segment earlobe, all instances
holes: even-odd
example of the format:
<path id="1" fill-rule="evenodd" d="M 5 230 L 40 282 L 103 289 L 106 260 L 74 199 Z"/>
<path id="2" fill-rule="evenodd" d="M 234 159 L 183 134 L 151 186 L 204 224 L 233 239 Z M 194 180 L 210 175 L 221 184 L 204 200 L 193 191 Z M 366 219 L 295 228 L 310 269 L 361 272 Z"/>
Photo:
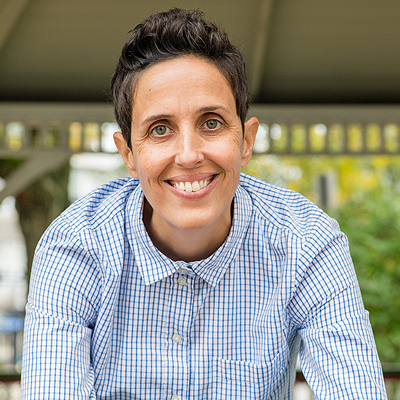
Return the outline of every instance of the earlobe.
<path id="1" fill-rule="evenodd" d="M 135 178 L 138 178 L 134 164 L 134 161 L 132 152 L 124 138 L 121 132 L 115 132 L 113 136 L 115 144 L 123 160 L 130 175 Z"/>
<path id="2" fill-rule="evenodd" d="M 245 124 L 244 129 L 244 138 L 242 158 L 241 167 L 243 167 L 247 165 L 251 158 L 255 140 L 259 125 L 258 119 L 254 117 L 250 118 Z"/>

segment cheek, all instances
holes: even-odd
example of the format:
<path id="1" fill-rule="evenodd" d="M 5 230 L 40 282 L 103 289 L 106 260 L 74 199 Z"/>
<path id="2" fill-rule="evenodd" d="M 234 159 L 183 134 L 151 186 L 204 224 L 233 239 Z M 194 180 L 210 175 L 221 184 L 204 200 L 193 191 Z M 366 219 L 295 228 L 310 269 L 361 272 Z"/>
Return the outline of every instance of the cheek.
<path id="1" fill-rule="evenodd" d="M 135 166 L 137 173 L 138 177 L 141 182 L 149 178 L 149 174 L 151 177 L 152 172 L 152 168 L 150 166 L 151 163 L 148 163 L 147 159 L 144 157 L 137 157 L 135 161 Z"/>
<path id="2" fill-rule="evenodd" d="M 139 179 L 145 183 L 144 180 L 153 180 L 158 178 L 161 174 L 168 162 L 163 158 L 163 152 L 158 149 L 148 148 L 143 147 L 136 152 L 135 161 L 135 166 Z"/>
<path id="3" fill-rule="evenodd" d="M 219 161 L 220 166 L 227 170 L 235 170 L 240 169 L 241 165 L 241 157 L 242 159 L 241 150 L 241 143 L 239 144 L 237 140 L 222 144 L 215 148 L 215 156 Z"/>

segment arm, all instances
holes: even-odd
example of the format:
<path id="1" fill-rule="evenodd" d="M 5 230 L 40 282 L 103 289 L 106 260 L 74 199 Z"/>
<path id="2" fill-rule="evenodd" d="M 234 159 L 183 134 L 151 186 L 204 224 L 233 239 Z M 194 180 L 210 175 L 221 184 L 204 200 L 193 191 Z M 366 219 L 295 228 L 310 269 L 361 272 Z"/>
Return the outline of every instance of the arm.
<path id="1" fill-rule="evenodd" d="M 368 317 L 368 313 L 364 308 L 356 276 L 354 271 L 345 236 L 339 233 L 322 248 L 313 258 L 303 276 L 296 295 L 296 308 L 303 310 L 301 326 L 299 333 L 302 339 L 300 354 L 303 372 L 314 394 L 316 399 L 386 399 L 386 395 L 380 363 L 376 350 L 372 331 Z M 307 243 L 305 253 L 310 254 L 311 245 Z"/>
<path id="2" fill-rule="evenodd" d="M 92 328 L 96 318 L 96 303 L 99 290 L 99 281 L 94 264 L 81 245 L 78 235 L 71 231 L 68 225 L 61 220 L 50 227 L 41 240 L 36 251 L 26 312 L 22 374 L 22 399 L 95 399 L 94 384 L 94 373 L 90 357 Z"/>

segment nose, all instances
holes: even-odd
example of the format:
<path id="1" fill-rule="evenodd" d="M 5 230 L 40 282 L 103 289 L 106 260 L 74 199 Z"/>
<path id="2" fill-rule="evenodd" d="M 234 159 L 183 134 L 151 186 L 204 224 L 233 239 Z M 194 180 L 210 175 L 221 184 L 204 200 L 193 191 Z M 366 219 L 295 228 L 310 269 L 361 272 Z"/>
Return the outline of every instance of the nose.
<path id="1" fill-rule="evenodd" d="M 184 131 L 186 132 L 181 132 L 177 139 L 177 146 L 175 158 L 175 163 L 186 168 L 192 168 L 204 160 L 204 156 L 202 150 L 202 141 L 198 134 L 194 131 Z"/>

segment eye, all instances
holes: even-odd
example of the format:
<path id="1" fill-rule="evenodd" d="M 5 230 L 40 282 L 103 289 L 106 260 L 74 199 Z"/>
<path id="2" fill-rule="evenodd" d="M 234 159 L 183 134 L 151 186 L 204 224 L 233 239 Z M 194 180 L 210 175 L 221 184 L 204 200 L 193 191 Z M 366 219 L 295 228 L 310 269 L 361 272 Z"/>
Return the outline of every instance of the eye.
<path id="1" fill-rule="evenodd" d="M 212 130 L 214 130 L 220 127 L 221 126 L 221 122 L 220 122 L 216 119 L 210 119 L 205 122 L 203 126 L 207 129 Z"/>
<path id="2" fill-rule="evenodd" d="M 155 127 L 151 130 L 151 133 L 157 136 L 162 136 L 170 132 L 170 128 L 164 125 L 159 125 Z"/>

